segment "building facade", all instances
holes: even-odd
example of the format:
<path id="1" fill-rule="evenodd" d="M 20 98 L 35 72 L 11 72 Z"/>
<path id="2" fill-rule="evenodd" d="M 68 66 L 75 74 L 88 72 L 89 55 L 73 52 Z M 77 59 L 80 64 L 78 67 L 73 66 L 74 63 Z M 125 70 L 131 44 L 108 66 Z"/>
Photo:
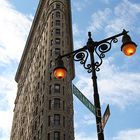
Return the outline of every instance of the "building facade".
<path id="1" fill-rule="evenodd" d="M 64 80 L 60 80 L 56 79 L 53 75 L 53 70 L 55 67 L 55 60 L 58 56 L 58 55 L 70 52 L 73 50 L 72 34 L 71 15 L 71 9 L 70 0 L 40 0 L 31 28 L 25 47 L 15 78 L 18 87 L 15 102 L 13 121 L 10 140 L 74 140 L 73 110 L 72 80 L 74 77 L 74 70 L 73 61 L 69 58 L 64 59 L 64 63 L 67 68 L 68 72 L 67 76 Z"/>

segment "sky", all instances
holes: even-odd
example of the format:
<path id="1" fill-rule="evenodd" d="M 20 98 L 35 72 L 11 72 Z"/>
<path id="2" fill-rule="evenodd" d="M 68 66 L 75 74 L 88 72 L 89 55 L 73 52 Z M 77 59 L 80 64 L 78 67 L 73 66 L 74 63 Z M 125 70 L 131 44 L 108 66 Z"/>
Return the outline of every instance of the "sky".
<path id="1" fill-rule="evenodd" d="M 97 73 L 98 79 L 98 85 L 101 104 L 103 114 L 108 103 L 110 106 L 111 115 L 104 129 L 105 140 L 140 140 L 140 84 L 140 64 L 139 66 L 140 58 L 140 51 L 139 47 L 140 41 L 140 25 L 139 21 L 140 17 L 140 1 L 138 0 L 71 0 L 72 8 L 72 15 L 73 37 L 74 48 L 77 49 L 83 47 L 86 43 L 88 38 L 87 33 L 91 31 L 93 40 L 98 41 L 110 36 L 121 33 L 123 29 L 129 30 L 129 34 L 134 42 L 138 45 L 136 54 L 130 57 L 125 56 L 120 50 L 121 42 L 121 37 L 118 38 L 118 42 L 116 44 L 112 44 L 112 49 L 107 53 L 99 72 Z M 16 95 L 17 85 L 14 79 L 17 68 L 25 45 L 38 3 L 38 0 L 32 0 L 28 1 L 22 0 L 0 0 L 0 140 L 9 140 L 13 115 L 14 102 Z M 75 140 L 97 140 L 95 116 L 74 96 L 74 116 L 75 136 Z M 73 82 L 82 93 L 93 103 L 93 96 L 91 74 L 88 74 L 86 70 L 77 62 L 75 64 L 76 76 Z"/>

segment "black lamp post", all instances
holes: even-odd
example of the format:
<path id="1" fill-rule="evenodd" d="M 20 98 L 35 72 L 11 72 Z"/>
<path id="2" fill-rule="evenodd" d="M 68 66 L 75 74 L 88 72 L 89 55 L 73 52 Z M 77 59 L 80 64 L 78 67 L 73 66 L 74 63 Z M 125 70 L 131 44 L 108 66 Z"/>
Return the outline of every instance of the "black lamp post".
<path id="1" fill-rule="evenodd" d="M 123 51 L 125 55 L 130 56 L 134 54 L 136 50 L 137 45 L 133 42 L 132 41 L 130 37 L 127 33 L 129 32 L 124 30 L 123 31 L 123 32 L 119 34 L 115 35 L 100 41 L 96 42 L 93 41 L 91 37 L 91 32 L 88 33 L 89 38 L 88 39 L 86 46 L 83 47 L 70 53 L 59 56 L 56 60 L 56 64 L 57 66 L 54 70 L 54 74 L 56 78 L 63 79 L 66 74 L 66 69 L 63 64 L 62 58 L 72 56 L 74 61 L 79 61 L 87 71 L 88 73 L 92 73 L 93 87 L 95 111 L 96 123 L 97 130 L 98 140 L 104 140 L 104 133 L 103 131 L 101 119 L 102 119 L 100 101 L 99 96 L 97 83 L 97 79 L 96 72 L 99 71 L 100 71 L 100 67 L 103 61 L 104 56 L 105 58 L 105 53 L 109 51 L 111 49 L 112 45 L 112 43 L 117 43 L 118 41 L 117 37 L 123 36 L 122 41 L 121 51 Z M 90 63 L 87 64 L 87 61 L 89 55 L 90 57 Z M 95 61 L 95 55 L 97 55 L 99 59 L 97 60 L 99 61 Z"/>

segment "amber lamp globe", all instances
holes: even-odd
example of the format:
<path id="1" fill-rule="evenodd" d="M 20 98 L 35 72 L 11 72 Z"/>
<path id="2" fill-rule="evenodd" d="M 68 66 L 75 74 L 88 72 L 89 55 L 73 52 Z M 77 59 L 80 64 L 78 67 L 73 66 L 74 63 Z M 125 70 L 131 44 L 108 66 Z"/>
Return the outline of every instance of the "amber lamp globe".
<path id="1" fill-rule="evenodd" d="M 58 58 L 56 61 L 56 66 L 54 70 L 54 74 L 55 78 L 60 79 L 64 79 L 65 78 L 67 73 L 67 69 L 64 67 L 64 63 L 62 59 L 59 57 Z"/>
<path id="2" fill-rule="evenodd" d="M 137 45 L 133 42 L 132 41 L 129 35 L 127 35 L 127 34 L 123 36 L 122 41 L 123 43 L 121 47 L 121 51 L 127 56 L 132 56 L 136 51 L 136 49 Z"/>
<path id="3" fill-rule="evenodd" d="M 55 78 L 59 79 L 63 79 L 67 76 L 66 75 L 67 72 L 65 68 L 57 68 L 54 70 L 54 74 Z"/>
<path id="4" fill-rule="evenodd" d="M 133 44 L 128 44 L 124 45 L 122 49 L 123 53 L 127 56 L 129 56 L 133 55 L 136 51 L 136 46 Z"/>

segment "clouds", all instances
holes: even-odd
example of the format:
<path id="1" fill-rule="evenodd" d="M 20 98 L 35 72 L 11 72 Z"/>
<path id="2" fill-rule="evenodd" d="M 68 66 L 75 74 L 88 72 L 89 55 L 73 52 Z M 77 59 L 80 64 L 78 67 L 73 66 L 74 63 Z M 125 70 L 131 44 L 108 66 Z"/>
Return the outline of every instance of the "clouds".
<path id="1" fill-rule="evenodd" d="M 98 83 L 99 91 L 101 99 L 101 103 L 109 104 L 107 103 L 117 106 L 121 108 L 124 108 L 129 105 L 136 103 L 140 100 L 140 92 L 139 94 L 140 88 L 139 84 L 140 82 L 140 73 L 136 73 L 123 71 L 115 65 L 113 63 L 113 59 L 109 58 L 105 60 L 104 61 L 98 76 Z M 86 95 L 90 99 L 94 98 L 93 97 L 92 80 L 90 79 L 90 75 L 84 76 L 86 75 L 81 74 L 77 74 L 78 80 L 78 81 L 76 84 L 79 89 L 81 89 L 82 93 Z M 121 99 L 121 103 L 120 101 Z"/>
<path id="2" fill-rule="evenodd" d="M 140 96 L 139 92 L 140 88 L 139 84 L 140 82 L 140 73 L 136 71 L 140 69 L 138 64 L 137 66 L 137 70 L 136 69 L 134 74 L 134 72 L 132 68 L 135 67 L 136 62 L 136 58 L 137 57 L 128 59 L 129 58 L 121 58 L 122 60 L 118 59 L 119 54 L 117 52 L 113 51 L 112 56 L 104 60 L 103 64 L 101 68 L 101 72 L 99 72 L 98 82 L 99 86 L 99 90 L 101 94 L 101 99 L 102 103 L 110 103 L 121 108 L 124 108 L 129 105 L 134 103 L 138 103 Z M 104 9 L 100 10 L 97 11 L 92 14 L 90 23 L 87 29 L 94 33 L 99 32 L 103 35 L 107 36 L 114 33 L 119 33 L 124 28 L 131 30 L 129 31 L 134 31 L 135 27 L 136 29 L 137 33 L 139 28 L 137 22 L 138 18 L 140 14 L 140 5 L 139 3 L 135 3 L 127 0 L 122 0 L 121 2 L 117 2 L 111 7 L 105 7 Z M 76 84 L 81 91 L 85 94 L 91 99 L 92 97 L 92 80 L 91 80 L 89 75 L 83 75 L 83 70 L 79 75 L 79 70 L 77 75 L 76 73 L 76 75 L 78 80 L 77 80 Z M 74 40 L 75 44 L 76 48 L 80 48 L 82 43 L 82 41 L 78 40 Z M 83 69 L 82 66 L 76 66 L 76 69 Z M 77 30 L 75 30 L 77 35 L 79 30 L 79 27 L 78 29 L 76 24 Z M 114 59 L 115 56 L 117 60 L 115 62 Z M 109 4 L 109 1 L 105 1 L 103 2 L 108 2 Z M 122 71 L 122 66 L 123 68 L 124 71 Z M 84 73 L 86 73 L 85 70 Z M 119 101 L 122 100 L 122 102 Z M 116 64 L 117 61 L 117 66 Z M 86 87 L 84 86 L 87 85 Z"/>
<path id="3" fill-rule="evenodd" d="M 105 31 L 106 34 L 109 35 L 113 33 L 119 32 L 124 28 L 129 29 L 130 31 L 134 29 L 136 25 L 135 24 L 138 19 L 139 19 L 138 16 L 140 13 L 140 4 L 133 3 L 127 0 L 124 0 L 120 2 L 122 3 L 117 3 L 115 7 L 113 8 L 106 8 L 103 10 L 98 10 L 98 11 L 93 13 L 90 24 L 88 28 L 88 30 L 90 30 L 94 32 L 102 30 Z"/>
<path id="4" fill-rule="evenodd" d="M 100 10 L 95 13 L 92 14 L 91 20 L 90 24 L 91 23 L 88 28 L 88 30 L 89 30 L 95 33 L 95 32 L 99 30 L 104 29 L 104 25 L 107 24 L 111 13 L 111 10 L 108 8 L 106 8 L 102 11 L 100 11 Z"/>
<path id="5" fill-rule="evenodd" d="M 0 32 L 1 30 L 0 39 L 0 63 L 10 63 L 11 60 L 18 60 L 18 62 L 21 55 L 21 53 L 25 44 L 25 39 L 26 41 L 27 33 L 29 32 L 30 24 L 31 26 L 31 21 L 29 18 L 15 10 L 13 6 L 7 1 L 3 0 L 1 0 L 0 3 Z"/>
<path id="6" fill-rule="evenodd" d="M 73 4 L 74 8 L 79 12 L 83 10 L 91 1 L 87 0 L 76 0 L 78 1 L 74 1 Z"/>
<path id="7" fill-rule="evenodd" d="M 139 140 L 140 138 L 140 129 L 136 129 L 132 130 L 127 130 L 119 132 L 118 136 L 115 137 L 111 140 L 133 140 L 131 139 L 135 140 Z"/>
<path id="8" fill-rule="evenodd" d="M 5 139 L 5 140 L 9 139 L 10 132 L 11 128 L 12 120 L 13 117 L 12 114 L 14 106 L 14 103 L 16 91 L 16 83 L 14 82 L 14 78 L 8 74 L 7 76 L 1 76 L 0 74 L 0 84 L 1 82 L 0 91 L 0 132 L 1 130 L 0 135 L 0 139 Z"/>
<path id="9" fill-rule="evenodd" d="M 140 132 L 140 129 L 133 129 L 135 130 L 131 129 L 133 130 L 125 130 L 121 131 L 116 135 L 118 136 L 115 136 L 111 138 L 112 137 L 107 137 L 105 136 L 106 139 L 111 140 L 139 140 L 140 138 L 140 134 L 139 136 Z M 96 134 L 95 134 L 91 136 L 88 135 L 84 133 L 80 133 L 76 135 L 76 140 L 97 140 Z"/>
<path id="10" fill-rule="evenodd" d="M 24 47 L 26 38 L 30 28 L 31 23 L 31 19 L 29 17 L 31 15 L 27 16 L 26 16 L 19 12 L 14 9 L 13 5 L 10 4 L 9 1 L 5 0 L 0 0 L 0 50 L 0 139 L 3 140 L 8 140 L 9 138 L 13 115 L 12 117 L 12 112 L 14 107 L 14 103 L 16 92 L 16 84 L 14 80 L 14 77 L 15 73 L 13 72 L 16 66 L 15 63 L 18 62 L 21 56 L 22 51 Z"/>

